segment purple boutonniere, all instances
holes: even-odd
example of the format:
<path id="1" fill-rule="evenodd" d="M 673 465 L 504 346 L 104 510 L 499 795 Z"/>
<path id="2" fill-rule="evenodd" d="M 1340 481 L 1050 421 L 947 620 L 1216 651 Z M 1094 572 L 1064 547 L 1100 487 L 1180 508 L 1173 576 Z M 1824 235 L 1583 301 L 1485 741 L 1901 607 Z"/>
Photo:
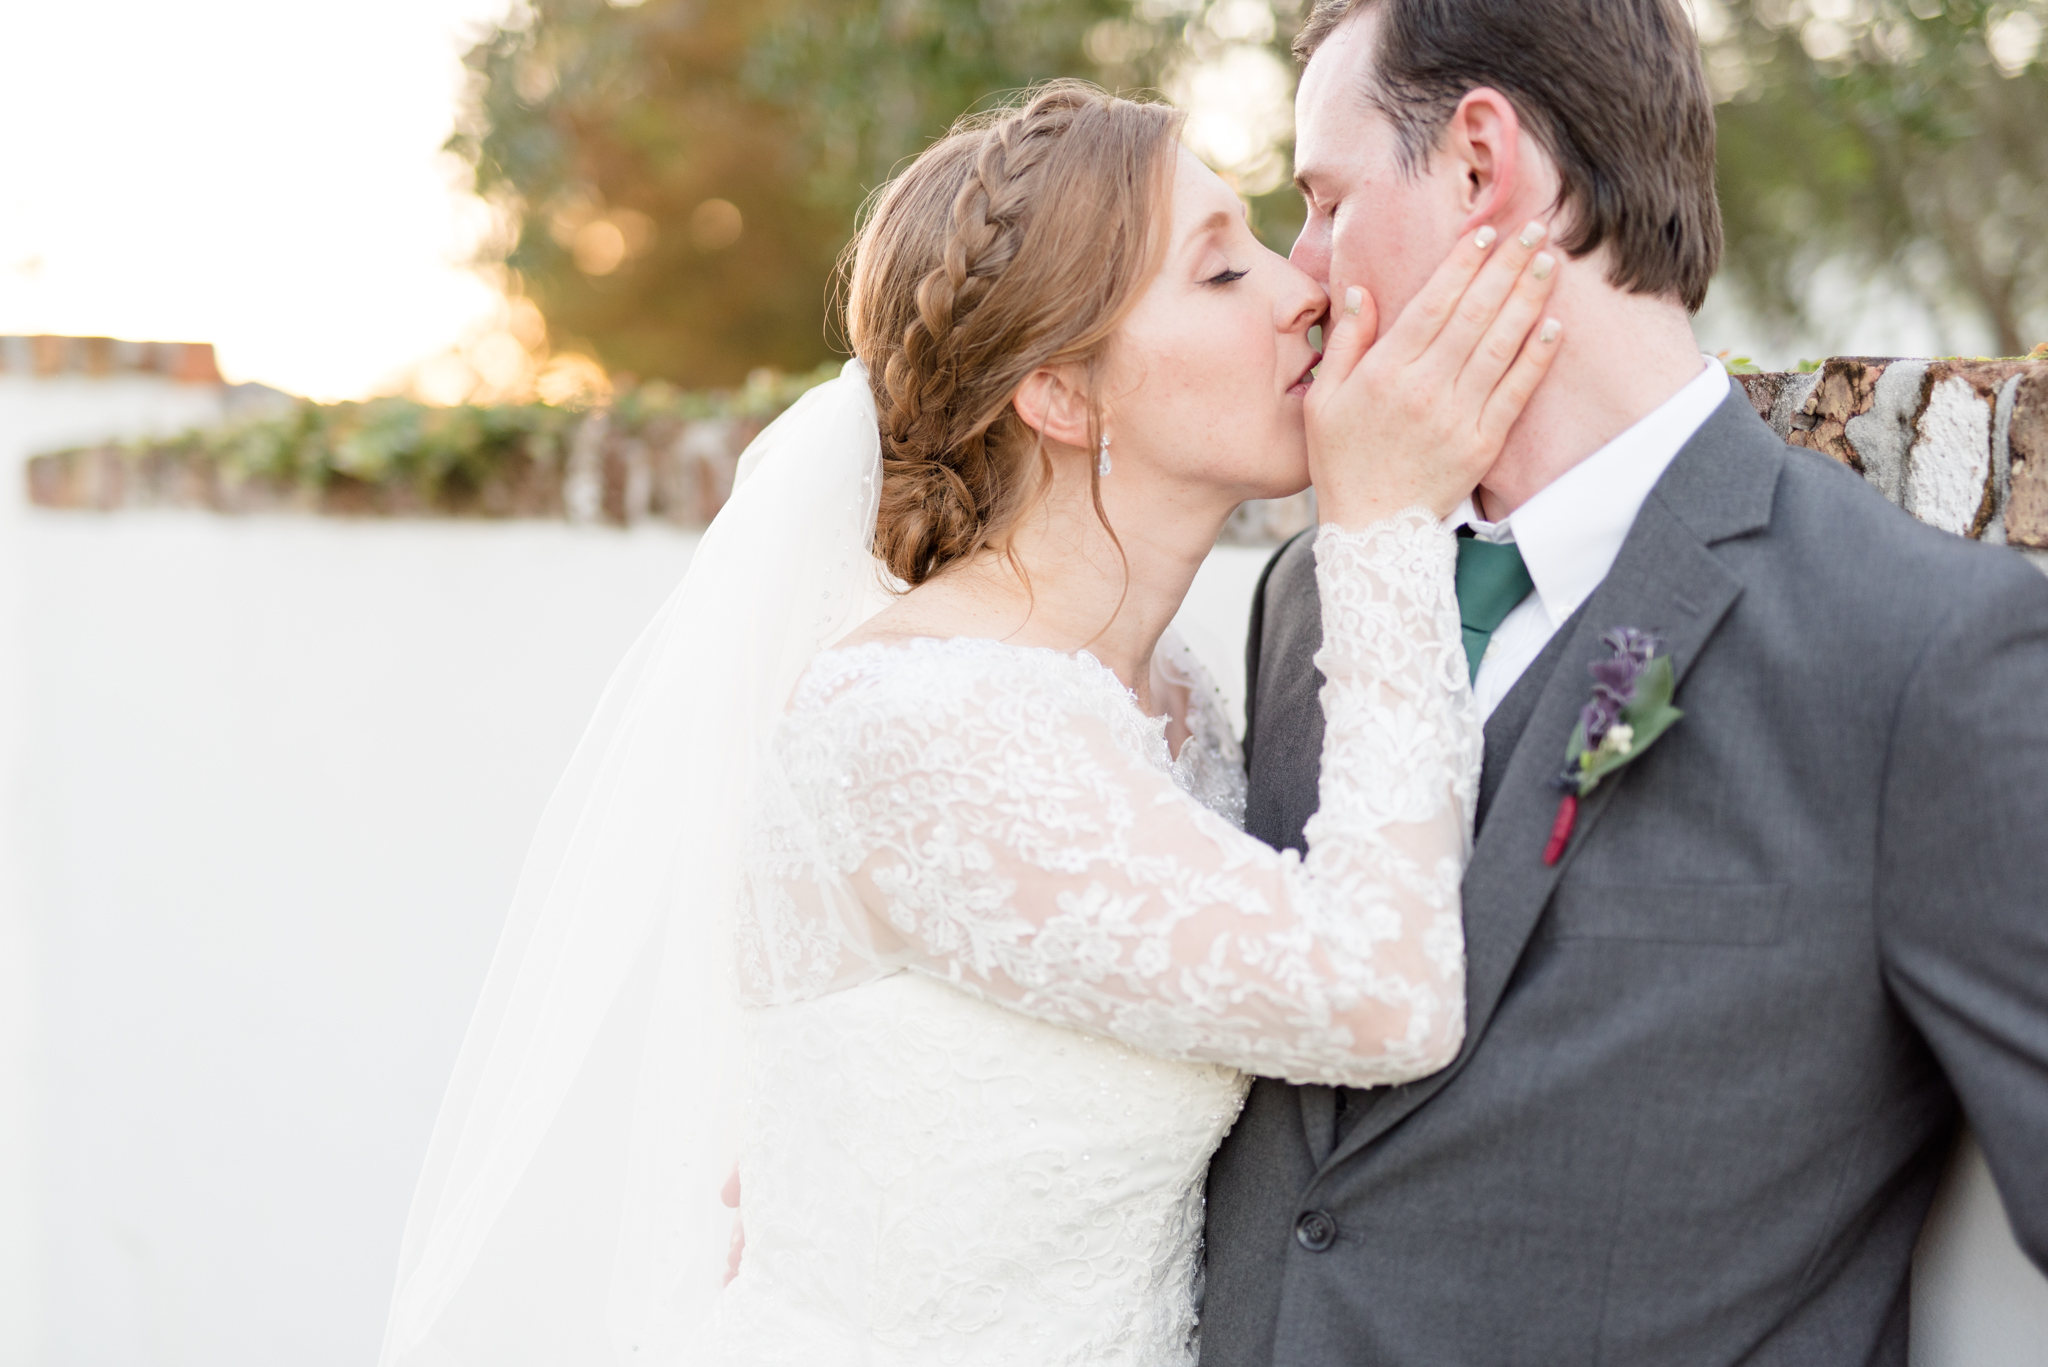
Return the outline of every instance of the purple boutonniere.
<path id="1" fill-rule="evenodd" d="M 1670 657 L 1658 653 L 1664 644 L 1653 634 L 1622 626 L 1601 637 L 1613 656 L 1588 666 L 1594 680 L 1593 697 L 1583 709 L 1568 746 L 1565 768 L 1552 782 L 1563 794 L 1542 861 L 1549 867 L 1559 862 L 1573 831 L 1580 799 L 1589 796 L 1603 778 L 1631 763 L 1684 714 L 1671 704 L 1675 680 Z"/>

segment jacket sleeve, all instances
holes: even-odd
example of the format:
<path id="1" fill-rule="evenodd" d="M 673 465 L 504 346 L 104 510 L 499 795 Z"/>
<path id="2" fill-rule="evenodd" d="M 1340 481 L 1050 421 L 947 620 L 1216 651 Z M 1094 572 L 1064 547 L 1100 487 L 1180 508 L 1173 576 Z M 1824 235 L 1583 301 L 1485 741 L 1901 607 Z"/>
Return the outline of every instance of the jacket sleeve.
<path id="1" fill-rule="evenodd" d="M 1876 896 L 1879 943 L 1888 985 L 1937 1055 L 1981 1143 L 2019 1242 L 2038 1266 L 2048 1266 L 2048 935 L 2048 580 L 2017 559 L 1985 557 L 1969 595 L 1928 642 L 1897 712 L 1881 806 Z"/>

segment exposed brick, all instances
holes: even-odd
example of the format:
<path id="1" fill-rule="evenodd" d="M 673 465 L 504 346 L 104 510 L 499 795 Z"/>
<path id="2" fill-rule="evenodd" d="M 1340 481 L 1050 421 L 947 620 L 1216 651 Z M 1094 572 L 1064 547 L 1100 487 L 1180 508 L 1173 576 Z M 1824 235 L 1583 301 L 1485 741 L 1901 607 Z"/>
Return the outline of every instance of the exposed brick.
<path id="1" fill-rule="evenodd" d="M 117 447 L 97 447 L 65 453 L 62 457 L 43 457 L 29 463 L 28 480 L 31 501 L 42 506 L 95 511 L 109 511 L 134 505 L 128 461 Z"/>
<path id="2" fill-rule="evenodd" d="M 2017 389 L 2010 431 L 2010 491 L 2006 507 L 2006 533 L 2009 544 L 2036 549 L 2048 549 L 2048 364 L 2029 365 Z"/>
<path id="3" fill-rule="evenodd" d="M 1867 357 L 1845 357 L 1828 360 L 1799 414 L 1795 415 L 1787 441 L 1822 453 L 1861 472 L 1864 466 L 1846 435 L 1847 422 L 1869 411 L 1874 403 L 1877 381 L 1893 358 Z"/>
<path id="4" fill-rule="evenodd" d="M 1998 391 L 2013 374 L 2048 369 L 2040 363 L 2021 359 L 2003 360 L 1972 360 L 1950 359 L 1929 362 L 1928 386 L 1952 376 L 1966 380 L 1989 402 L 1995 400 Z"/>
<path id="5" fill-rule="evenodd" d="M 30 338 L 33 373 L 40 377 L 55 376 L 72 368 L 72 338 L 60 336 L 41 335 Z"/>
<path id="6" fill-rule="evenodd" d="M 213 344 L 201 342 L 176 344 L 178 351 L 177 361 L 170 375 L 174 380 L 185 383 L 220 384 L 224 382 L 218 369 Z"/>
<path id="7" fill-rule="evenodd" d="M 1740 374 L 1733 377 L 1741 387 L 1759 416 L 1768 422 L 1784 384 L 1789 377 L 1783 373 L 1766 372 L 1764 373 Z"/>
<path id="8" fill-rule="evenodd" d="M 80 373 L 97 379 L 122 374 L 161 374 L 177 382 L 215 386 L 224 384 L 211 343 L 135 342 L 103 337 L 38 336 L 0 336 L 0 371 L 31 374 L 43 378 Z"/>
<path id="9" fill-rule="evenodd" d="M 64 458 L 53 456 L 42 456 L 27 462 L 26 477 L 29 500 L 35 506 L 51 508 L 65 508 L 70 506 L 64 486 L 68 472 L 68 463 Z"/>

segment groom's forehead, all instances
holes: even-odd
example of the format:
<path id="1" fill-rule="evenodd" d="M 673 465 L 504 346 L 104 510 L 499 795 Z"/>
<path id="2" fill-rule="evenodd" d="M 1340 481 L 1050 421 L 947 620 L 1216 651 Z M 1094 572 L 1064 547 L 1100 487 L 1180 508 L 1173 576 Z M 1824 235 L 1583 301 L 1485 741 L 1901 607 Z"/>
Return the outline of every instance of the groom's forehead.
<path id="1" fill-rule="evenodd" d="M 1314 51 L 1298 85 L 1296 108 L 1298 131 L 1313 129 L 1356 130 L 1360 120 L 1381 117 L 1368 97 L 1378 22 L 1377 7 L 1366 6 L 1342 22 Z"/>
<path id="2" fill-rule="evenodd" d="M 1368 97 L 1377 13 L 1370 5 L 1344 22 L 1317 48 L 1303 73 L 1296 98 L 1296 155 L 1297 183 L 1316 177 L 1326 164 L 1359 150 L 1361 142 L 1375 129 L 1392 130 L 1384 115 Z"/>
<path id="3" fill-rule="evenodd" d="M 1304 81 L 1313 81 L 1317 74 L 1340 69 L 1354 75 L 1363 75 L 1363 64 L 1371 58 L 1381 20 L 1375 6 L 1360 6 L 1333 28 L 1313 50 L 1304 72 Z"/>

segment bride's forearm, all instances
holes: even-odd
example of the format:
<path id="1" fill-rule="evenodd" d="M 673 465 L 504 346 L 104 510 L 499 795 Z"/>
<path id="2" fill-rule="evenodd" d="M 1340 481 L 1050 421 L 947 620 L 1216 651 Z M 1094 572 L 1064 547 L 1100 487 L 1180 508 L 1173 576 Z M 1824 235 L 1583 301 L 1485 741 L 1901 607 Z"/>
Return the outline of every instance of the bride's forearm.
<path id="1" fill-rule="evenodd" d="M 1359 532 L 1328 526 L 1317 537 L 1324 638 L 1315 662 L 1326 678 L 1322 692 L 1325 726 L 1317 814 L 1308 822 L 1306 870 L 1316 886 L 1313 915 L 1351 997 L 1340 1004 L 1362 1060 L 1377 1054 L 1387 1082 L 1423 1075 L 1449 1062 L 1462 1043 L 1464 974 L 1459 894 L 1477 782 L 1480 734 L 1462 653 L 1454 588 L 1455 540 L 1428 510 L 1413 508 Z"/>

